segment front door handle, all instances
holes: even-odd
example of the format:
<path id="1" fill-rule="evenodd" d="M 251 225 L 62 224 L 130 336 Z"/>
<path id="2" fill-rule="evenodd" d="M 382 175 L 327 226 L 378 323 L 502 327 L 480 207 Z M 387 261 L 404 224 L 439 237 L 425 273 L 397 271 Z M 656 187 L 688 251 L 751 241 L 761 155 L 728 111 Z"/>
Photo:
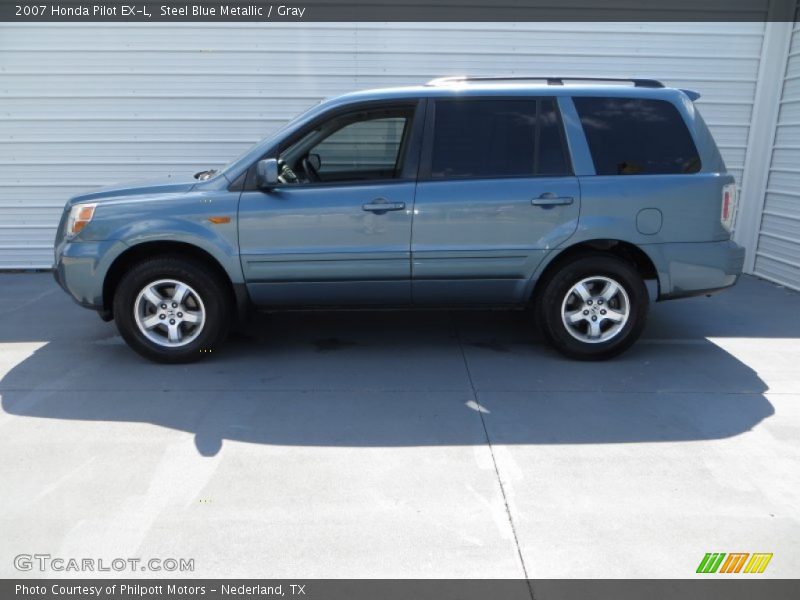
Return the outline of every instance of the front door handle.
<path id="1" fill-rule="evenodd" d="M 407 205 L 403 202 L 389 202 L 383 198 L 378 198 L 369 203 L 363 205 L 362 208 L 365 211 L 381 214 L 390 211 L 404 210 Z"/>
<path id="2" fill-rule="evenodd" d="M 558 196 L 551 192 L 541 194 L 538 198 L 532 199 L 531 203 L 535 206 L 544 206 L 567 205 L 572 204 L 574 200 L 573 197 L 563 196 Z"/>

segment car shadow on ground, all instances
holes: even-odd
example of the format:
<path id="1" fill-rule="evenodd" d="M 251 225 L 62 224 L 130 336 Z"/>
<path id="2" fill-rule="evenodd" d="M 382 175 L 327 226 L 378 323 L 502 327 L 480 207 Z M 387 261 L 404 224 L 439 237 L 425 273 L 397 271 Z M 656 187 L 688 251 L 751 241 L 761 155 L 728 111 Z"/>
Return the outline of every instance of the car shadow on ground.
<path id="1" fill-rule="evenodd" d="M 576 362 L 562 358 L 547 347 L 524 312 L 498 311 L 317 312 L 258 315 L 219 352 L 196 364 L 171 366 L 148 363 L 126 347 L 112 324 L 103 323 L 93 314 L 76 307 L 62 293 L 43 293 L 39 299 L 0 316 L 0 341 L 14 356 L 0 383 L 3 410 L 10 415 L 49 419 L 143 423 L 194 433 L 197 450 L 207 457 L 218 453 L 226 441 L 293 446 L 387 447 L 484 444 L 489 434 L 493 444 L 597 444 L 721 439 L 746 432 L 775 412 L 764 394 L 768 387 L 753 370 L 707 337 L 800 338 L 800 323 L 794 317 L 800 295 L 748 278 L 728 295 L 654 305 L 644 339 L 625 355 L 604 363 Z M 772 308 L 767 314 L 758 307 L 772 300 Z"/>

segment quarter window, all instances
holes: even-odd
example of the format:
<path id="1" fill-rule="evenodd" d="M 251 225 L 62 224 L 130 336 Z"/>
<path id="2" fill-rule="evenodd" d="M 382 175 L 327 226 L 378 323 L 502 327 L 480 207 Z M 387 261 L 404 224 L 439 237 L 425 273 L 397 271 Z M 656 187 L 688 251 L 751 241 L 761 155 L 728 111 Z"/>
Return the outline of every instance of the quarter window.
<path id="1" fill-rule="evenodd" d="M 592 156 L 597 175 L 629 175 L 693 173 L 700 170 L 700 158 L 689 131 L 677 108 L 669 101 L 637 98 L 597 97 L 573 97 Z"/>

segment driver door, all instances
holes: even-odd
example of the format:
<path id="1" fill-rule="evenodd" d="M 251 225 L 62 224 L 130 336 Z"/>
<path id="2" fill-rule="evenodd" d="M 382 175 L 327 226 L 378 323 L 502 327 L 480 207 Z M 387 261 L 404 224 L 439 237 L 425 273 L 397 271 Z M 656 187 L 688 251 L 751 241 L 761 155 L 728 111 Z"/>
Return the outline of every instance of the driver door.
<path id="1" fill-rule="evenodd" d="M 410 240 L 416 176 L 421 140 L 422 119 L 419 100 L 402 103 L 362 105 L 326 115 L 282 144 L 274 154 L 280 161 L 282 183 L 268 190 L 255 189 L 250 182 L 242 193 L 239 208 L 239 236 L 241 264 L 252 300 L 260 306 L 402 305 L 411 303 Z"/>

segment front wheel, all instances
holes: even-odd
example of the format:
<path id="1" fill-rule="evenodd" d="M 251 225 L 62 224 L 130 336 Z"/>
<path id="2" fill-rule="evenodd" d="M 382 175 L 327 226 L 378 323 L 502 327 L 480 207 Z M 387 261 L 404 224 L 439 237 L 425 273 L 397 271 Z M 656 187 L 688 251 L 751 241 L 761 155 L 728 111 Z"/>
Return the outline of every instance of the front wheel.
<path id="1" fill-rule="evenodd" d="M 114 315 L 119 331 L 128 344 L 141 355 L 158 362 L 173 363 L 194 361 L 208 354 L 225 338 L 229 324 L 230 304 L 225 286 L 215 274 L 194 261 L 176 257 L 162 257 L 141 262 L 128 271 L 121 280 L 114 297 Z"/>
<path id="2" fill-rule="evenodd" d="M 577 258 L 564 265 L 544 283 L 543 290 L 537 295 L 536 314 L 546 338 L 560 352 L 568 357 L 583 360 L 603 360 L 617 355 L 629 348 L 639 337 L 643 331 L 649 306 L 649 295 L 641 277 L 632 264 L 613 256 L 592 255 Z"/>

